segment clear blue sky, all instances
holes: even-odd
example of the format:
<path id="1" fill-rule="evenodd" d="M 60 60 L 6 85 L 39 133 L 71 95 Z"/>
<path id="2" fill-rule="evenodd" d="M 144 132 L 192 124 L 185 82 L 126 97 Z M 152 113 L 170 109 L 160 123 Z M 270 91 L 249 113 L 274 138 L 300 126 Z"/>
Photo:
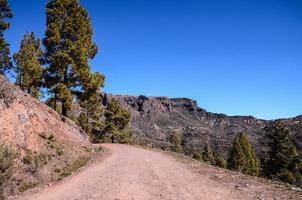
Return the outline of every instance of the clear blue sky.
<path id="1" fill-rule="evenodd" d="M 106 86 L 104 90 L 115 94 L 144 95 L 157 95 L 173 97 L 188 97 L 197 100 L 200 106 L 210 111 L 232 115 L 253 115 L 260 118 L 270 119 L 295 116 L 302 113 L 302 1 L 298 0 L 195 0 L 84 0 L 80 2 L 87 8 L 92 19 L 95 32 L 94 38 L 101 51 L 91 63 L 93 70 L 101 72 L 106 75 Z M 11 21 L 12 29 L 6 33 L 6 37 L 11 45 L 12 52 L 17 51 L 21 39 L 25 31 L 34 31 L 42 40 L 45 29 L 45 0 L 8 0 L 16 17 Z"/>

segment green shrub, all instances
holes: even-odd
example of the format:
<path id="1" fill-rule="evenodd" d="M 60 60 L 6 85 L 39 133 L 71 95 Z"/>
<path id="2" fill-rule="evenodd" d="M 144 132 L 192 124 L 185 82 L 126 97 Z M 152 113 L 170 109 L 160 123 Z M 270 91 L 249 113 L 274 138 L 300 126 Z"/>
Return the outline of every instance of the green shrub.
<path id="1" fill-rule="evenodd" d="M 277 176 L 281 181 L 286 182 L 292 184 L 296 183 L 295 182 L 296 177 L 295 177 L 293 173 L 285 169 L 282 169 L 277 175 Z"/>
<path id="2" fill-rule="evenodd" d="M 23 158 L 22 160 L 24 164 L 28 165 L 32 164 L 32 161 L 33 159 L 31 154 L 26 154 Z"/>
<path id="3" fill-rule="evenodd" d="M 18 157 L 18 152 L 11 147 L 7 145 L 0 145 L 0 199 L 3 199 L 4 197 L 2 195 L 4 188 L 7 183 L 11 177 L 12 175 L 12 169 L 14 164 L 14 160 Z"/>
<path id="4" fill-rule="evenodd" d="M 26 183 L 22 183 L 19 188 L 19 191 L 22 193 L 37 186 L 39 184 L 36 182 L 24 182 Z"/>
<path id="5" fill-rule="evenodd" d="M 194 151 L 193 154 L 193 158 L 199 161 L 202 161 L 202 154 L 198 151 Z"/>
<path id="6" fill-rule="evenodd" d="M 171 149 L 172 147 L 172 151 L 179 153 L 180 153 L 184 150 L 183 149 L 181 142 L 182 139 L 180 134 L 175 131 L 173 131 L 170 139 L 172 145 Z"/>
<path id="7" fill-rule="evenodd" d="M 62 156 L 64 153 L 63 149 L 59 146 L 56 148 L 56 152 L 58 156 Z"/>
<path id="8" fill-rule="evenodd" d="M 213 151 L 213 154 L 215 162 L 215 166 L 222 168 L 226 168 L 227 167 L 227 163 L 225 159 L 220 155 L 217 153 L 219 152 Z"/>
<path id="9" fill-rule="evenodd" d="M 46 138 L 50 141 L 53 142 L 55 141 L 55 137 L 52 133 L 51 135 Z"/>
<path id="10" fill-rule="evenodd" d="M 64 168 L 60 170 L 61 169 L 56 169 L 57 172 L 59 172 L 58 180 L 61 180 L 66 177 L 71 175 L 72 173 L 77 171 L 82 167 L 86 165 L 90 159 L 90 157 L 84 157 L 80 158 Z"/>
<path id="11" fill-rule="evenodd" d="M 13 165 L 14 161 L 17 157 L 18 156 L 18 152 L 13 149 L 12 147 L 5 145 L 0 145 L 0 173 L 6 173 Z"/>
<path id="12" fill-rule="evenodd" d="M 215 161 L 213 153 L 211 147 L 207 144 L 206 144 L 203 150 L 202 155 L 202 159 L 203 161 L 213 165 L 215 165 Z"/>
<path id="13" fill-rule="evenodd" d="M 48 156 L 46 154 L 40 153 L 39 155 L 35 154 L 33 157 L 33 161 L 31 165 L 30 164 L 31 168 L 30 167 L 31 171 L 33 174 L 37 172 L 38 169 L 47 164 L 47 162 Z"/>
<path id="14" fill-rule="evenodd" d="M 118 143 L 125 144 L 129 144 L 131 143 L 131 139 L 132 133 L 130 130 L 119 130 L 121 131 L 116 131 L 114 135 L 115 139 Z"/>
<path id="15" fill-rule="evenodd" d="M 8 82 L 9 81 L 4 80 L 5 78 L 0 75 L 0 100 L 2 100 L 6 105 L 7 106 L 11 105 L 16 99 L 16 92 L 15 88 L 12 87 Z"/>
<path id="16" fill-rule="evenodd" d="M 94 140 L 94 142 L 108 143 L 112 143 L 112 141 L 109 136 L 104 136 L 104 138 L 103 136 L 101 140 Z"/>
<path id="17" fill-rule="evenodd" d="M 58 156 L 62 156 L 64 153 L 63 146 L 58 142 L 53 134 L 52 134 L 45 138 L 47 138 L 47 148 L 51 149 L 51 151 L 55 154 L 50 154 L 53 156 L 57 155 Z M 51 159 L 52 158 L 48 159 L 51 160 Z"/>
<path id="18" fill-rule="evenodd" d="M 193 158 L 199 161 L 203 161 L 208 163 L 209 164 L 214 165 L 221 168 L 226 168 L 227 163 L 226 163 L 225 159 L 221 156 L 214 150 L 209 146 L 211 145 L 206 144 L 202 153 L 201 153 L 198 151 L 194 151 L 193 154 Z"/>

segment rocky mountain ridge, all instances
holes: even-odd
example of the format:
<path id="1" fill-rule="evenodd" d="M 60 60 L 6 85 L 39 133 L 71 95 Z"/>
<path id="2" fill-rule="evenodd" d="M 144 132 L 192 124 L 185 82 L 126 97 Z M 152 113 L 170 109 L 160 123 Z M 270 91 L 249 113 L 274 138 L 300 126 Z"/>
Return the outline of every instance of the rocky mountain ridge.
<path id="1" fill-rule="evenodd" d="M 108 94 L 104 94 L 104 105 L 113 97 L 117 98 L 132 114 L 132 119 L 130 123 L 130 127 L 134 132 L 133 136 L 136 143 L 162 148 L 169 148 L 169 139 L 172 132 L 177 130 L 182 136 L 182 143 L 187 153 L 203 148 L 206 143 L 210 144 L 222 154 L 226 157 L 231 147 L 233 139 L 239 132 L 246 132 L 249 136 L 256 149 L 259 154 L 264 153 L 268 150 L 267 145 L 269 139 L 267 136 L 271 126 L 278 120 L 266 120 L 258 119 L 252 116 L 228 116 L 224 114 L 218 114 L 209 112 L 199 107 L 196 101 L 186 98 L 151 97 L 143 96 L 114 95 Z M 297 117 L 288 119 L 278 119 L 285 121 L 292 130 L 294 140 L 300 151 L 302 150 L 302 115 Z"/>

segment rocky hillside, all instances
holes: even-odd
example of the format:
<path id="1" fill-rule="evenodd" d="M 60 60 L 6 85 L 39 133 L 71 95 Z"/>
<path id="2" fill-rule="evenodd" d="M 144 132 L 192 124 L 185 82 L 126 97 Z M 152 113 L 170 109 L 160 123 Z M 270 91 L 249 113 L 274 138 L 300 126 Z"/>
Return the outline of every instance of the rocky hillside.
<path id="1" fill-rule="evenodd" d="M 146 144 L 161 148 L 168 148 L 170 144 L 169 139 L 172 131 L 177 131 L 183 135 L 183 145 L 188 154 L 193 150 L 203 148 L 204 144 L 208 143 L 217 149 L 220 153 L 226 157 L 231 147 L 233 139 L 238 133 L 243 131 L 248 133 L 258 153 L 262 153 L 267 151 L 267 143 L 269 140 L 268 135 L 271 127 L 274 122 L 263 120 L 250 116 L 228 116 L 224 114 L 219 114 L 208 112 L 204 109 L 198 107 L 197 102 L 193 100 L 185 98 L 179 98 L 171 99 L 166 97 L 126 96 L 117 95 L 116 97 L 132 114 L 132 118 L 130 126 L 134 131 L 135 142 L 142 144 Z M 283 119 L 292 128 L 295 140 L 300 150 L 302 150 L 302 116 L 290 119 Z M 113 96 L 109 94 L 104 94 L 104 106 Z"/>
<path id="2" fill-rule="evenodd" d="M 86 135 L 71 121 L 65 118 L 60 117 L 57 113 L 50 108 L 39 101 L 26 94 L 11 84 L 2 76 L 0 76 L 0 148 L 0 157 L 1 161 L 0 172 L 0 197 L 22 192 L 41 183 L 45 183 L 62 178 L 70 173 L 65 169 L 77 162 L 87 155 L 87 149 L 92 147 Z M 13 157 L 13 170 L 8 173 L 9 165 L 2 166 L 3 163 L 10 163 L 10 157 L 7 156 L 7 150 L 3 150 L 3 144 L 8 145 L 10 151 L 16 152 L 17 158 Z"/>

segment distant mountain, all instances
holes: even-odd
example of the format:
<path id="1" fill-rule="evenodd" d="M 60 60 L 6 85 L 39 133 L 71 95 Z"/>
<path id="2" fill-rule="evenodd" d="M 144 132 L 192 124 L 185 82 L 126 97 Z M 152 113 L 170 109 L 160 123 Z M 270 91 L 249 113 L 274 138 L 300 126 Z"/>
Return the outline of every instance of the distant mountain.
<path id="1" fill-rule="evenodd" d="M 132 119 L 130 125 L 134 132 L 134 139 L 136 143 L 145 144 L 164 149 L 170 147 L 169 139 L 172 132 L 177 130 L 182 136 L 183 140 L 182 143 L 187 154 L 194 150 L 201 149 L 208 142 L 226 158 L 232 145 L 233 139 L 239 132 L 246 132 L 249 136 L 259 155 L 268 151 L 267 144 L 270 140 L 268 136 L 270 132 L 271 128 L 275 121 L 269 120 L 263 120 L 250 116 L 228 116 L 224 114 L 219 114 L 208 112 L 198 106 L 196 101 L 186 98 L 175 98 L 171 99 L 167 97 L 128 96 L 118 95 L 104 94 L 104 106 L 113 97 L 117 98 L 132 114 Z M 302 116 L 288 119 L 278 119 L 285 121 L 292 130 L 294 140 L 300 151 L 302 151 Z"/>

